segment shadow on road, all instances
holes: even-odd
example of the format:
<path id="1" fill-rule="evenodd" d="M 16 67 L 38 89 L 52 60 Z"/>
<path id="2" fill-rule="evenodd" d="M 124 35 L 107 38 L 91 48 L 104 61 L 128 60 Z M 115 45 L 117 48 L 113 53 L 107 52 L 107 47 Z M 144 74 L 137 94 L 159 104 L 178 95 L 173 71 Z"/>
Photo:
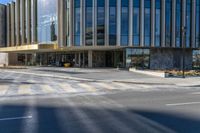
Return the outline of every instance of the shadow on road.
<path id="1" fill-rule="evenodd" d="M 66 133 L 83 133 L 94 132 L 95 129 L 96 132 L 117 133 L 125 133 L 129 132 L 136 133 L 171 133 L 175 132 L 180 133 L 200 133 L 200 119 L 183 116 L 179 114 L 173 114 L 161 112 L 154 111 L 138 110 L 130 109 L 121 111 L 117 109 L 100 109 L 89 107 L 74 107 L 70 106 L 64 107 L 40 106 L 31 107 L 27 106 L 19 105 L 2 105 L 0 108 L 0 132 L 3 133 Z M 3 118 L 9 118 L 26 116 L 31 114 L 33 118 L 29 119 L 7 120 L 3 120 Z"/>

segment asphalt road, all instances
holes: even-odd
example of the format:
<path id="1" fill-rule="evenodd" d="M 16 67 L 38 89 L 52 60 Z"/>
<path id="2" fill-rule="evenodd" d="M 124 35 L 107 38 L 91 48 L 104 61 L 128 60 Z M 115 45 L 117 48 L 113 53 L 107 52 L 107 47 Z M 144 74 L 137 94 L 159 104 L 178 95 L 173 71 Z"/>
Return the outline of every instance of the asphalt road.
<path id="1" fill-rule="evenodd" d="M 105 86 L 101 88 L 97 87 L 96 82 L 84 82 L 61 79 L 55 79 L 44 77 L 39 77 L 25 74 L 1 73 L 0 92 L 1 92 L 3 86 L 8 86 L 7 91 L 0 99 L 0 133 L 106 133 L 184 133 L 200 133 L 200 88 L 196 87 L 184 88 L 171 85 L 163 87 L 159 85 L 150 86 L 123 84 L 113 84 L 109 86 L 117 89 L 106 91 L 108 88 Z M 31 94 L 17 95 L 8 95 L 12 88 L 16 93 L 21 89 L 20 85 L 28 85 L 31 83 L 31 90 Z M 61 88 L 55 87 L 59 84 L 64 84 L 65 82 L 69 85 L 78 90 L 74 93 L 64 93 Z M 37 86 L 41 84 L 44 85 L 50 84 L 51 88 L 47 87 L 44 92 L 41 87 L 37 90 Z M 53 88 L 55 88 L 57 93 L 59 91 L 61 92 L 54 95 L 48 92 Z M 45 93 L 42 95 L 36 95 L 37 91 Z M 96 89 L 93 87 L 96 87 L 98 91 L 93 92 L 91 88 Z M 88 92 L 80 91 L 85 87 Z M 123 90 L 123 86 L 130 86 Z M 27 88 L 21 88 L 26 92 Z"/>

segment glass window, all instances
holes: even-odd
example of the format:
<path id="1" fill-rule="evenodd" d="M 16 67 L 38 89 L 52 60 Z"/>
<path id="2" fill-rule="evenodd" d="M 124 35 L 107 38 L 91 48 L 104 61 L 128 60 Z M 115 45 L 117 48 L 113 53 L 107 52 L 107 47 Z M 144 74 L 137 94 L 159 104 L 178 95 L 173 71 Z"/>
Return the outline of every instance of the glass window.
<path id="1" fill-rule="evenodd" d="M 126 67 L 134 67 L 139 68 L 148 69 L 150 64 L 150 53 L 149 49 L 141 49 L 133 48 L 135 49 L 131 48 L 127 48 L 126 51 Z"/>
<path id="2" fill-rule="evenodd" d="M 166 47 L 170 47 L 171 45 L 171 16 L 172 10 L 171 12 L 172 8 L 172 0 L 166 0 Z"/>
<path id="3" fill-rule="evenodd" d="M 158 47 L 160 46 L 160 35 L 161 31 L 160 26 L 161 22 L 161 18 L 160 13 L 161 15 L 161 9 L 160 11 L 161 7 L 160 9 L 161 5 L 161 0 L 156 0 L 155 7 L 155 46 Z"/>
<path id="4" fill-rule="evenodd" d="M 140 18 L 139 12 L 140 14 L 139 9 L 139 4 L 140 6 L 139 1 L 140 0 L 134 0 L 133 3 L 133 45 L 135 46 L 139 46 L 139 25 L 140 21 L 139 16 Z"/>
<path id="5" fill-rule="evenodd" d="M 200 46 L 200 0 L 196 0 L 197 4 L 196 2 L 196 47 L 199 48 Z"/>
<path id="6" fill-rule="evenodd" d="M 97 45 L 104 45 L 105 43 L 105 38 L 104 40 L 105 36 L 105 0 L 97 0 Z"/>
<path id="7" fill-rule="evenodd" d="M 116 5 L 116 0 L 110 0 L 109 3 L 110 7 L 109 8 L 109 45 L 116 45 L 116 30 L 117 32 L 116 28 L 117 24 L 116 26 L 116 18 L 117 20 L 116 11 L 116 7 L 117 3 Z"/>
<path id="8" fill-rule="evenodd" d="M 150 16 L 151 12 L 150 14 L 151 1 L 149 0 L 145 0 L 145 4 L 144 2 L 145 6 L 144 15 L 144 28 L 145 26 L 144 31 L 144 33 L 145 37 L 144 35 L 145 41 L 144 39 L 145 46 L 150 46 L 150 38 L 151 34 L 150 36 L 151 30 L 151 25 L 150 27 L 151 23 L 151 14 Z"/>
<path id="9" fill-rule="evenodd" d="M 176 47 L 180 47 L 181 45 L 181 0 L 177 0 L 176 3 Z"/>
<path id="10" fill-rule="evenodd" d="M 92 4 L 93 6 L 93 1 L 91 0 L 86 0 L 86 13 L 85 15 L 86 19 L 85 17 L 86 21 L 85 19 L 86 24 L 85 22 L 86 28 L 86 46 L 92 46 L 93 44 L 93 9 Z"/>
<path id="11" fill-rule="evenodd" d="M 49 43 L 53 42 L 57 40 L 58 31 L 57 27 L 57 4 L 54 3 L 57 3 L 57 0 L 38 0 L 38 4 L 37 2 L 38 8 L 38 39 L 39 43 Z"/>
<path id="12" fill-rule="evenodd" d="M 123 0 L 125 1 L 120 1 L 122 2 L 121 5 L 122 5 L 121 12 L 121 45 L 123 46 L 127 46 L 128 44 L 128 42 L 129 38 L 128 40 L 129 28 L 128 30 L 129 26 L 129 7 L 128 9 L 129 4 L 128 0 Z"/>
<path id="13" fill-rule="evenodd" d="M 190 33 L 191 27 L 190 29 L 191 21 L 191 0 L 187 0 L 186 7 L 186 47 L 190 47 Z"/>
<path id="14" fill-rule="evenodd" d="M 74 13 L 75 17 L 74 15 L 74 25 L 75 23 L 74 28 L 74 41 L 75 39 L 74 44 L 76 46 L 80 46 L 80 23 L 81 25 L 80 20 L 80 0 L 75 0 L 74 2 L 75 6 Z"/>

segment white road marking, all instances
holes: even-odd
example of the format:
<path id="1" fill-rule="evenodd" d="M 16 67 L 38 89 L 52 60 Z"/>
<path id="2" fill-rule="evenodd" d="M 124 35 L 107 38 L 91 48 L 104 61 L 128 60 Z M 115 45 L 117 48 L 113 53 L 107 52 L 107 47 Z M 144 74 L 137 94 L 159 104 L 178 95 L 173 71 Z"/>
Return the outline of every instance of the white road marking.
<path id="1" fill-rule="evenodd" d="M 83 88 L 90 92 L 95 92 L 97 89 L 94 87 L 84 83 L 79 83 L 78 85 Z"/>
<path id="2" fill-rule="evenodd" d="M 46 93 L 53 93 L 57 90 L 54 89 L 49 85 L 40 85 L 43 92 Z"/>
<path id="3" fill-rule="evenodd" d="M 1 96 L 6 94 L 7 90 L 8 92 L 9 86 L 7 85 L 0 85 L 0 94 Z"/>
<path id="4" fill-rule="evenodd" d="M 22 116 L 24 117 L 19 117 L 5 118 L 0 118 L 0 121 L 7 121 L 14 120 L 27 119 L 32 119 L 32 116 Z"/>
<path id="5" fill-rule="evenodd" d="M 31 85 L 20 85 L 18 91 L 19 94 L 23 95 L 27 94 L 31 94 Z"/>
<path id="6" fill-rule="evenodd" d="M 66 92 L 71 93 L 79 92 L 77 90 L 73 88 L 70 84 L 64 83 L 62 83 L 58 85 Z"/>
<path id="7" fill-rule="evenodd" d="M 200 92 L 192 92 L 194 93 L 190 93 L 193 95 L 200 95 Z"/>
<path id="8" fill-rule="evenodd" d="M 200 104 L 200 102 L 187 102 L 185 103 L 176 103 L 170 104 L 166 104 L 166 106 L 178 106 L 189 105 Z"/>
<path id="9" fill-rule="evenodd" d="M 100 86 L 106 89 L 112 90 L 117 89 L 115 87 L 109 84 L 109 85 L 106 83 L 94 83 L 97 84 L 99 86 Z"/>

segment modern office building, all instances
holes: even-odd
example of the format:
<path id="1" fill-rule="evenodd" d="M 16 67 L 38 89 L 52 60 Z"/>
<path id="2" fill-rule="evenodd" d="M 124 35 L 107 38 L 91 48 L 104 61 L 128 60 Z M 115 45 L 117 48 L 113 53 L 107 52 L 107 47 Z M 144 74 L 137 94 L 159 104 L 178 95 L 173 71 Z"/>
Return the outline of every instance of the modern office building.
<path id="1" fill-rule="evenodd" d="M 154 69 L 179 69 L 182 67 L 183 55 L 183 47 L 185 50 L 185 67 L 189 69 L 192 68 L 192 52 L 200 47 L 200 0 L 16 0 L 5 5 L 6 11 L 4 8 L 0 12 L 6 13 L 6 16 L 0 18 L 0 26 L 7 29 L 2 32 L 7 36 L 3 36 L 3 39 L 6 39 L 6 45 L 0 41 L 5 47 L 0 49 L 1 52 L 16 53 L 15 59 L 19 63 L 28 62 L 33 64 L 48 65 L 57 65 L 61 62 L 75 62 L 75 65 L 81 67 L 115 67 L 119 66 L 128 67 L 133 66 Z M 4 23 L 6 21 L 6 27 Z"/>

